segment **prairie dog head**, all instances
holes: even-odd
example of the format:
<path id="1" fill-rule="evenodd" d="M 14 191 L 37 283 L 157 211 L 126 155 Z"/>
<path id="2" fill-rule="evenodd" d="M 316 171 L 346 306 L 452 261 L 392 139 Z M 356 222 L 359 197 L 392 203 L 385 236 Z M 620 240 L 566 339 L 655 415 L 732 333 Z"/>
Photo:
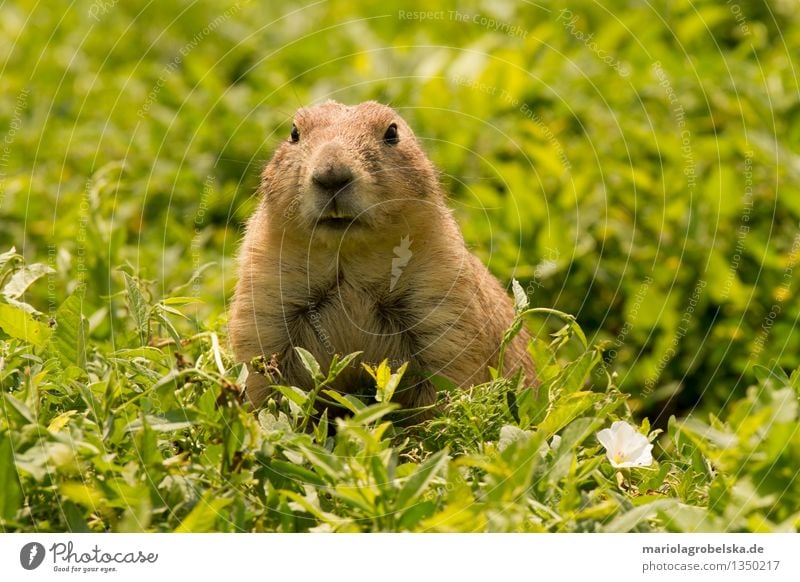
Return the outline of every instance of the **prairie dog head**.
<path id="1" fill-rule="evenodd" d="M 276 152 L 262 174 L 262 185 L 270 221 L 301 235 L 337 240 L 345 235 L 362 240 L 371 236 L 382 236 L 395 229 L 407 231 L 410 214 L 431 211 L 431 206 L 443 203 L 436 173 L 409 126 L 393 109 L 375 102 L 366 102 L 352 107 L 330 100 L 320 105 L 298 110 L 289 136 Z"/>

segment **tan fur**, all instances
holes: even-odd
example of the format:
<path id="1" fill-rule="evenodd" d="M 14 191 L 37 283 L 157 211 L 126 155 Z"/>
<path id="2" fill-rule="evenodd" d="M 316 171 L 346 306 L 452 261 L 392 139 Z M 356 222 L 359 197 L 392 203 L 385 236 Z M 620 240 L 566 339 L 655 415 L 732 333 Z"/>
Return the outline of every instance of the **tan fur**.
<path id="1" fill-rule="evenodd" d="M 365 353 L 341 375 L 335 389 L 345 392 L 365 392 L 373 384 L 359 362 L 377 363 L 388 357 L 395 369 L 404 361 L 410 362 L 404 385 L 394 399 L 407 408 L 434 405 L 437 394 L 427 376 L 440 374 L 463 388 L 489 379 L 487 366 L 496 366 L 501 337 L 513 318 L 513 306 L 506 292 L 480 261 L 467 250 L 458 227 L 445 203 L 434 167 L 423 152 L 410 128 L 394 110 L 373 101 L 350 107 L 331 101 L 298 112 L 295 119 L 300 141 L 283 143 L 262 173 L 262 202 L 248 223 L 240 257 L 240 272 L 228 326 L 236 359 L 249 363 L 254 356 L 276 354 L 283 383 L 309 389 L 313 384 L 293 348 L 304 347 L 326 368 L 333 354 Z M 526 351 L 527 335 L 524 331 L 512 342 L 506 354 L 506 373 L 522 367 L 529 381 L 534 382 L 534 367 Z M 352 184 L 334 198 L 313 181 L 312 173 L 351 171 Z M 254 405 L 262 404 L 269 392 L 265 376 L 250 371 L 247 393 Z M 337 214 L 356 219 L 352 226 L 334 226 L 316 221 Z M 397 123 L 399 142 L 393 146 L 383 141 L 389 124 Z"/>

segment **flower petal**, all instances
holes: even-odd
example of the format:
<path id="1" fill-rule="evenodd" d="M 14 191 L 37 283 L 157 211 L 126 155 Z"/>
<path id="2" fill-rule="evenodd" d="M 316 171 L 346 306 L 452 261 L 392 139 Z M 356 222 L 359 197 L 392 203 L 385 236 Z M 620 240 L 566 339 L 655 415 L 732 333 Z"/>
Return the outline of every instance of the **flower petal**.
<path id="1" fill-rule="evenodd" d="M 611 431 L 615 433 L 626 440 L 630 438 L 639 433 L 631 424 L 624 421 L 615 421 L 611 427 Z"/>
<path id="2" fill-rule="evenodd" d="M 638 458 L 647 451 L 652 450 L 653 445 L 649 444 L 649 443 L 643 436 L 641 442 L 632 442 L 626 443 L 625 451 L 625 455 L 626 459 L 634 459 Z"/>
<path id="3" fill-rule="evenodd" d="M 596 438 L 606 450 L 610 450 L 612 447 L 615 439 L 613 434 L 610 429 L 606 428 L 596 433 Z"/>
<path id="4" fill-rule="evenodd" d="M 652 452 L 653 446 L 652 444 L 648 444 L 642 452 L 641 454 L 634 458 L 632 462 L 636 463 L 636 466 L 650 466 L 653 462 Z"/>
<path id="5" fill-rule="evenodd" d="M 618 468 L 624 468 L 648 466 L 652 464 L 653 460 L 651 452 L 653 445 L 647 445 L 638 456 L 626 456 L 623 462 L 615 464 L 612 460 L 612 465 Z"/>
<path id="6" fill-rule="evenodd" d="M 625 461 L 621 463 L 616 463 L 613 461 L 611 461 L 612 466 L 615 468 L 630 468 L 635 466 L 632 462 L 628 461 Z"/>
<path id="7" fill-rule="evenodd" d="M 615 421 L 610 428 L 601 430 L 596 434 L 596 438 L 606 448 L 606 455 L 613 467 L 622 468 L 651 465 L 653 461 L 651 452 L 653 447 L 645 436 L 638 432 L 636 427 L 625 421 Z"/>

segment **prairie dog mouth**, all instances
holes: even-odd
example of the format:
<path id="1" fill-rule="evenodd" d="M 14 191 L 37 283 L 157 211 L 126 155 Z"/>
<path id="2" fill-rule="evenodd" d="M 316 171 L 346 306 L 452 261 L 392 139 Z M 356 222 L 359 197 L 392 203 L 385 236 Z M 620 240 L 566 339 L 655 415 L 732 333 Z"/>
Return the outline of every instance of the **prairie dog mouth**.
<path id="1" fill-rule="evenodd" d="M 347 207 L 347 205 L 343 205 L 340 201 L 333 199 L 321 210 L 316 221 L 318 225 L 330 227 L 344 228 L 351 225 L 359 222 L 358 213 Z"/>
<path id="2" fill-rule="evenodd" d="M 329 215 L 320 217 L 317 221 L 317 226 L 321 226 L 326 228 L 330 228 L 339 230 L 343 230 L 352 226 L 356 226 L 359 220 L 350 216 L 331 216 Z"/>
<path id="3" fill-rule="evenodd" d="M 321 215 L 320 220 L 336 219 L 337 220 L 351 220 L 355 219 L 353 214 L 344 210 L 340 208 L 334 202 L 333 207 L 325 213 Z"/>

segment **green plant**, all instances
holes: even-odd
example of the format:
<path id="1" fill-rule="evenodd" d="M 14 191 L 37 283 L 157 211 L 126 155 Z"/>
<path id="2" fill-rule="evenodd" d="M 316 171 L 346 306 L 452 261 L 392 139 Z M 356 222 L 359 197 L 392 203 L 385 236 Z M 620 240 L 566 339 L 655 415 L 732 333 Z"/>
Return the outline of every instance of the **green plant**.
<path id="1" fill-rule="evenodd" d="M 326 388 L 356 354 L 334 358 L 327 375 L 308 352 L 297 348 L 316 385 L 310 394 L 289 386 L 275 386 L 280 398 L 253 412 L 242 397 L 245 370 L 225 353 L 214 329 L 183 336 L 174 326 L 158 325 L 141 335 L 142 326 L 165 306 L 185 304 L 180 298 L 148 299 L 131 275 L 121 274 L 129 315 L 121 345 L 102 345 L 91 340 L 78 293 L 69 297 L 57 310 L 50 326 L 13 296 L 12 303 L 0 302 L 0 381 L 4 409 L 0 422 L 0 524 L 8 531 L 242 531 L 794 531 L 800 519 L 800 499 L 792 485 L 800 448 L 797 371 L 790 377 L 764 368 L 759 383 L 722 418 L 671 420 L 668 432 L 651 431 L 646 420 L 638 429 L 658 446 L 657 464 L 619 471 L 610 465 L 595 435 L 613 419 L 631 420 L 626 395 L 618 390 L 612 375 L 594 373 L 601 365 L 601 349 L 590 345 L 572 316 L 530 307 L 517 287 L 518 323 L 529 317 L 559 318 L 568 322 L 552 333 L 550 342 L 535 337 L 529 347 L 541 373 L 539 388 L 499 376 L 468 391 L 446 390 L 444 412 L 418 427 L 400 428 L 391 423 L 393 389 L 403 374 L 384 363 L 369 369 L 376 381 L 376 403 L 371 405 Z M 18 255 L 5 253 L 2 295 L 43 268 L 25 265 Z M 349 412 L 333 420 L 315 407 L 322 396 Z M 515 324 L 506 336 L 506 344 L 520 328 Z"/>

